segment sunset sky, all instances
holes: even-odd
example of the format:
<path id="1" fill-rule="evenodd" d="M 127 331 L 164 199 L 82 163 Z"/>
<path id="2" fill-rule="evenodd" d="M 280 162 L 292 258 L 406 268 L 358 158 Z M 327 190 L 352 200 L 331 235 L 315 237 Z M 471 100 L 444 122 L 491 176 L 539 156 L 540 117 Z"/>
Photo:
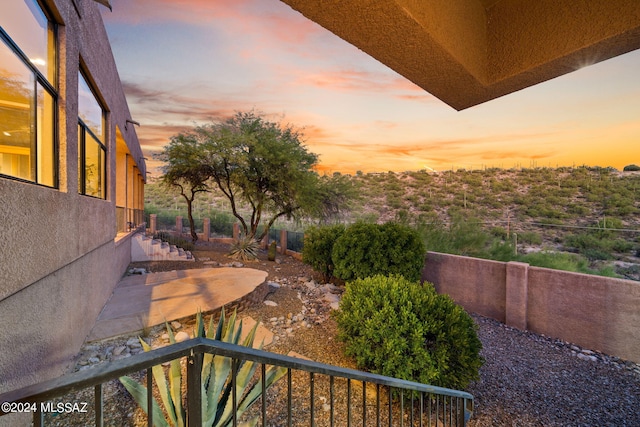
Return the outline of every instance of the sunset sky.
<path id="1" fill-rule="evenodd" d="M 277 0 L 112 0 L 113 12 L 101 7 L 133 118 L 142 124 L 137 133 L 151 169 L 158 164 L 151 158 L 176 132 L 213 120 L 224 118 L 239 110 L 257 109 L 274 121 L 283 121 L 304 129 L 307 148 L 320 156 L 319 171 L 346 173 L 430 169 L 441 170 L 464 168 L 592 165 L 622 167 L 640 160 L 640 50 L 630 53 L 459 112 L 354 47 Z"/>

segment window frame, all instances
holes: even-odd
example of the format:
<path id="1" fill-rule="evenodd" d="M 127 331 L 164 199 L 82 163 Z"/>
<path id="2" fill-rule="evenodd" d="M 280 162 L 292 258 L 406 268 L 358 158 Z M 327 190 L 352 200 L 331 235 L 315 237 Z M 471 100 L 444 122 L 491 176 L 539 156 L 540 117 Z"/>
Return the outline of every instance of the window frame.
<path id="1" fill-rule="evenodd" d="M 78 107 L 78 190 L 79 194 L 90 197 L 103 200 L 107 200 L 107 187 L 108 175 L 107 171 L 108 163 L 108 149 L 106 144 L 107 134 L 106 126 L 107 118 L 107 112 L 87 77 L 88 73 L 84 71 L 83 67 L 78 68 L 78 100 L 80 96 L 80 77 L 83 79 L 98 106 L 101 108 L 101 126 L 103 135 L 100 137 L 94 133 L 90 126 L 80 117 L 80 112 Z M 100 196 L 87 193 L 87 173 L 86 175 L 87 145 L 88 140 L 97 144 L 101 156 L 99 172 L 100 178 Z"/>
<path id="2" fill-rule="evenodd" d="M 0 173 L 0 178 L 9 179 L 55 189 L 59 189 L 60 164 L 59 153 L 59 120 L 58 116 L 59 94 L 57 87 L 59 86 L 59 48 L 58 25 L 49 9 L 39 0 L 33 0 L 38 6 L 47 20 L 48 26 L 47 30 L 52 32 L 53 45 L 48 53 L 53 53 L 53 60 L 51 66 L 51 81 L 29 59 L 27 55 L 6 31 L 0 25 L 0 43 L 4 43 L 7 47 L 29 71 L 33 77 L 33 100 L 36 112 L 41 105 L 38 101 L 39 88 L 46 92 L 52 101 L 51 112 L 52 129 L 51 136 L 51 154 L 52 161 L 50 166 L 52 170 L 51 185 L 45 183 L 39 180 L 39 159 L 42 147 L 38 140 L 38 124 L 37 113 L 30 120 L 30 124 L 34 129 L 33 141 L 30 149 L 31 167 L 33 179 L 28 179 L 17 176 Z"/>

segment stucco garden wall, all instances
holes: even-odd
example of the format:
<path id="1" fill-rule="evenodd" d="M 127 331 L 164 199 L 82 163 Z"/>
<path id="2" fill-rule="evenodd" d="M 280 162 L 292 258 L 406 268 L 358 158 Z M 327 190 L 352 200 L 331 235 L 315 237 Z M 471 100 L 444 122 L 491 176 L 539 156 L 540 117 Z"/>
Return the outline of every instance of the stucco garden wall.
<path id="1" fill-rule="evenodd" d="M 468 311 L 496 319 L 511 326 L 567 341 L 589 349 L 598 351 L 638 363 L 640 356 L 640 282 L 567 272 L 530 266 L 523 263 L 512 262 L 506 263 L 439 253 L 428 252 L 421 279 L 434 283 L 438 292 L 448 294 Z"/>
<path id="2" fill-rule="evenodd" d="M 130 242 L 128 237 L 116 239 L 116 184 L 118 168 L 115 158 L 117 133 L 120 141 L 119 149 L 127 154 L 143 177 L 146 172 L 143 157 L 128 108 L 98 4 L 92 1 L 43 0 L 58 25 L 58 93 L 56 131 L 59 187 L 50 188 L 0 175 L 0 320 L 2 324 L 0 331 L 0 393 L 49 379 L 63 374 L 83 342 L 130 261 Z M 78 71 L 83 70 L 105 112 L 106 178 L 107 187 L 105 200 L 78 194 Z M 0 417 L 0 425 L 9 422 L 6 417 Z"/>

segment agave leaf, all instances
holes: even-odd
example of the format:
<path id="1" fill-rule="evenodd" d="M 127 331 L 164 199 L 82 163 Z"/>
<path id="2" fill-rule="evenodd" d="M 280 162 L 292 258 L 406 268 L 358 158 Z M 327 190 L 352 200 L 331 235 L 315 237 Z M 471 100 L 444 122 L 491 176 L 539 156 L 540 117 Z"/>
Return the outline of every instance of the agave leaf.
<path id="1" fill-rule="evenodd" d="M 257 331 L 258 323 L 256 323 L 245 339 L 243 343 L 240 345 L 251 348 L 253 344 L 255 337 Z"/>
<path id="2" fill-rule="evenodd" d="M 219 321 L 214 339 L 217 340 L 222 340 L 224 332 L 224 326 L 226 322 L 225 319 L 225 312 L 224 305 L 221 310 L 220 320 Z M 211 322 L 213 322 L 213 315 L 211 318 Z"/>
<path id="3" fill-rule="evenodd" d="M 147 404 L 147 389 L 136 381 L 127 376 L 119 377 L 120 381 L 132 396 L 143 411 L 148 415 Z M 170 427 L 170 426 L 165 419 L 159 406 L 156 400 L 152 398 L 153 420 L 153 425 L 161 427 Z"/>
<path id="4" fill-rule="evenodd" d="M 206 395 L 209 406 L 206 419 L 213 421 L 219 418 L 218 414 L 221 409 L 220 404 L 224 404 L 225 394 L 228 398 L 229 392 L 222 393 L 226 382 L 230 388 L 231 382 L 228 381 L 231 370 L 231 358 L 219 356 L 214 356 L 212 363 L 212 377 L 207 390 Z"/>
<path id="5" fill-rule="evenodd" d="M 234 310 L 234 313 L 233 313 L 224 327 L 224 335 L 222 341 L 231 343 L 236 345 L 238 338 L 235 337 L 240 335 L 235 331 L 236 327 L 237 311 Z M 241 331 L 242 325 L 240 324 L 238 329 Z"/>
<path id="6" fill-rule="evenodd" d="M 168 416 L 173 425 L 178 425 L 178 418 L 180 414 L 176 412 L 176 408 L 173 400 L 170 394 L 170 390 L 165 377 L 164 371 L 161 365 L 152 366 L 152 373 L 160 394 L 164 406 Z M 146 352 L 151 350 L 151 348 L 144 340 L 140 339 L 144 351 Z"/>
<path id="7" fill-rule="evenodd" d="M 183 409 L 182 402 L 182 396 L 181 392 L 182 378 L 180 359 L 176 359 L 171 361 L 170 365 L 169 376 L 170 390 L 171 400 L 174 407 L 174 412 L 178 427 L 184 427 L 186 419 L 186 415 Z"/>
<path id="8" fill-rule="evenodd" d="M 258 400 L 262 393 L 262 377 L 257 383 L 253 385 L 238 406 L 238 417 L 242 415 L 246 410 Z M 286 368 L 272 366 L 272 367 L 266 370 L 265 375 L 265 388 L 269 388 L 273 384 L 285 375 L 287 372 Z"/>
<path id="9" fill-rule="evenodd" d="M 237 412 L 238 416 L 240 416 L 239 408 L 242 401 L 242 397 L 254 374 L 258 366 L 258 364 L 254 362 L 248 361 L 238 368 L 236 379 L 236 401 L 238 405 Z M 224 426 L 232 419 L 233 413 L 233 399 L 228 399 L 226 403 L 218 425 Z M 230 382 L 227 387 L 232 388 L 232 384 Z"/>

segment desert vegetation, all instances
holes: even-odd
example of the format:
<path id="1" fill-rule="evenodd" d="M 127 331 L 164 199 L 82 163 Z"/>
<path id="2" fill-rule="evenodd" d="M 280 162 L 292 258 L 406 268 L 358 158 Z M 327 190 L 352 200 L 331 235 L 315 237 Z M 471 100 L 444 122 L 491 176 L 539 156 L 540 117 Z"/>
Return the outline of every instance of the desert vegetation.
<path id="1" fill-rule="evenodd" d="M 583 272 L 597 272 L 636 280 L 640 280 L 640 173 L 634 170 L 620 171 L 610 168 L 580 166 L 556 168 L 458 170 L 435 173 L 424 171 L 376 173 L 347 175 L 336 173 L 330 178 L 351 184 L 354 189 L 346 209 L 331 220 L 335 223 L 349 224 L 361 221 L 381 224 L 390 221 L 406 224 L 420 231 L 428 250 L 503 260 L 520 259 L 532 264 Z M 214 192 L 197 195 L 194 204 L 195 218 L 211 217 L 213 230 L 229 227 L 233 219 L 230 208 L 222 196 Z M 186 215 L 186 207 L 176 195 L 152 183 L 146 187 L 146 211 L 173 219 L 178 214 Z M 300 231 L 318 224 L 317 220 L 275 223 L 274 226 Z"/>

